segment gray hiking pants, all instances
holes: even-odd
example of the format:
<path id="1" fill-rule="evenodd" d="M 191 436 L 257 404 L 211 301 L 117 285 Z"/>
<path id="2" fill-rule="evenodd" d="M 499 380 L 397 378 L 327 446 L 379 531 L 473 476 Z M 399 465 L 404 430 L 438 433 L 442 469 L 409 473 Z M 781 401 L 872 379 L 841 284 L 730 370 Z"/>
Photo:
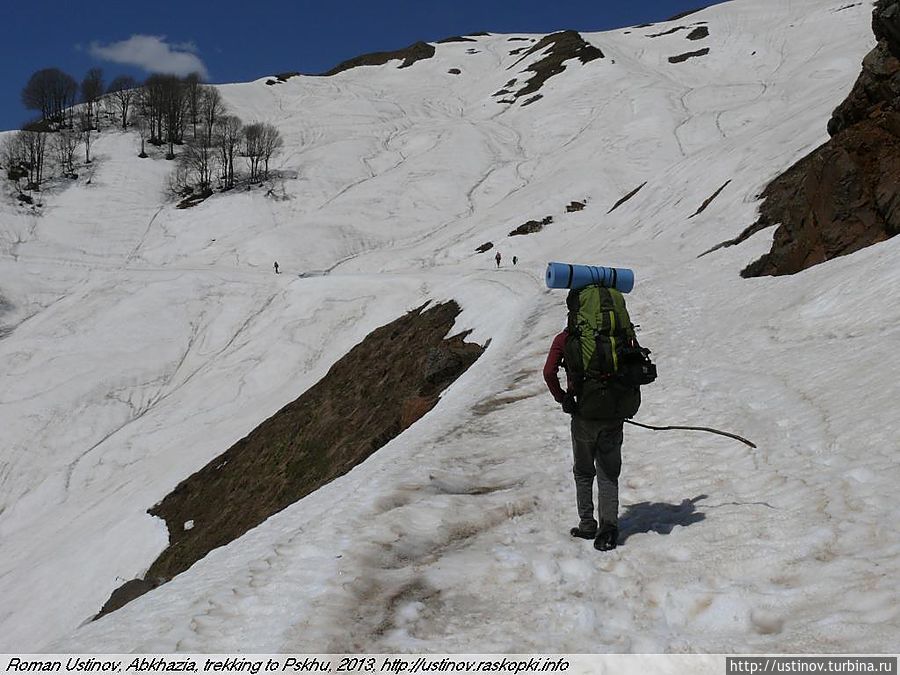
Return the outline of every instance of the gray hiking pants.
<path id="1" fill-rule="evenodd" d="M 600 527 L 618 525 L 618 480 L 621 469 L 621 448 L 623 440 L 623 422 L 619 420 L 588 420 L 573 414 L 571 426 L 574 460 L 573 470 L 576 487 L 576 497 L 581 529 L 589 530 L 597 528 L 597 521 L 594 517 L 593 492 L 593 481 L 597 477 Z"/>

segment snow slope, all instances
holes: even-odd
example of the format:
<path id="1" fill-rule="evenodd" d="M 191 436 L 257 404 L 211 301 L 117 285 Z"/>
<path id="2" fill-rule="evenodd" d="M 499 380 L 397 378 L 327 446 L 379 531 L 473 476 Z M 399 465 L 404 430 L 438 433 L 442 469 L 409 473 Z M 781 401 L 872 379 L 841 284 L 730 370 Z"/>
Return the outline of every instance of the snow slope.
<path id="1" fill-rule="evenodd" d="M 697 255 L 754 221 L 757 195 L 768 180 L 824 140 L 827 117 L 848 91 L 872 42 L 869 5 L 813 0 L 736 0 L 667 24 L 585 35 L 607 58 L 570 66 L 542 87 L 543 98 L 528 106 L 501 104 L 491 95 L 533 61 L 508 52 L 531 43 L 500 34 L 438 45 L 435 57 L 398 70 L 395 63 L 267 86 L 261 81 L 220 87 L 229 107 L 242 118 L 276 123 L 287 141 L 274 187 L 216 196 L 192 209 L 176 210 L 163 194 L 169 166 L 161 159 L 138 160 L 136 137 L 111 131 L 99 135 L 91 180 L 49 190 L 40 218 L 5 202 L 0 207 L 0 293 L 9 306 L 0 323 L 0 484 L 0 651 L 743 652 L 894 652 L 900 632 L 900 539 L 895 491 L 899 429 L 894 398 L 900 311 L 890 297 L 900 278 L 898 238 L 790 277 L 742 280 L 737 271 L 769 247 L 771 231 L 698 260 Z M 367 332 L 428 299 L 454 298 L 465 308 L 456 325 L 490 347 L 429 414 L 357 468 L 208 556 L 182 575 L 98 622 L 88 623 L 115 587 L 143 573 L 168 541 L 165 526 L 145 513 L 177 484 L 314 383 Z M 576 520 L 567 421 L 546 392 L 540 374 L 546 350 L 564 320 L 563 294 L 542 287 L 548 259 L 629 266 L 638 280 L 628 305 L 661 370 L 637 418 L 644 423 L 709 425 L 747 435 L 758 450 L 707 434 L 626 429 L 621 522 L 626 545 L 605 555 L 567 533 Z M 540 234 L 505 238 L 520 223 L 551 215 L 555 221 Z M 711 37 L 692 43 L 683 34 L 649 35 L 706 21 Z M 492 254 L 473 253 L 486 240 L 520 265 L 493 270 Z M 670 65 L 667 57 L 709 46 L 709 55 Z M 688 217 L 727 180 L 729 184 L 701 215 Z M 607 216 L 614 202 L 646 181 L 640 193 Z M 588 201 L 582 212 L 564 212 L 572 200 Z"/>

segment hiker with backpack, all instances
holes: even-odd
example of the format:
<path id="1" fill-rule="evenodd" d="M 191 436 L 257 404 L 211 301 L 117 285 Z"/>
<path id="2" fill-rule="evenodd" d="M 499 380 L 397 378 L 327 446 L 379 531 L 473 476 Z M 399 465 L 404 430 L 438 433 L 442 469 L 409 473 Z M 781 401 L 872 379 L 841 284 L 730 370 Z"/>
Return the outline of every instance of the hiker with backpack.
<path id="1" fill-rule="evenodd" d="M 621 291 L 596 284 L 569 292 L 567 299 L 568 317 L 566 328 L 554 338 L 542 372 L 549 390 L 564 412 L 571 415 L 571 433 L 574 459 L 573 468 L 579 524 L 570 531 L 572 536 L 594 540 L 594 547 L 602 552 L 616 548 L 618 537 L 618 480 L 621 469 L 621 451 L 624 421 L 636 414 L 641 402 L 640 385 L 650 382 L 648 364 L 655 379 L 655 370 L 648 358 L 649 351 L 639 346 Z M 596 476 L 598 487 L 598 519 L 594 516 L 593 485 Z M 567 374 L 567 387 L 564 392 L 559 382 L 558 370 L 562 366 Z"/>

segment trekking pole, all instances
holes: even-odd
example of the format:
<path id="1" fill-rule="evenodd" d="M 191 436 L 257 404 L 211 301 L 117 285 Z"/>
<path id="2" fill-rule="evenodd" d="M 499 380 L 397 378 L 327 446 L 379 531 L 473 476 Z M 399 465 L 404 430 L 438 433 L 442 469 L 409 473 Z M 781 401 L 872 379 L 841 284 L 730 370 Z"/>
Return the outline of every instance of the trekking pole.
<path id="1" fill-rule="evenodd" d="M 675 426 L 677 425 L 659 427 L 640 423 L 626 418 L 625 422 L 637 426 L 644 428 L 658 431 L 669 430 L 690 430 L 703 431 L 728 437 L 739 441 L 753 448 L 758 448 L 755 444 L 748 440 L 738 435 L 731 433 L 707 427 L 687 426 Z"/>

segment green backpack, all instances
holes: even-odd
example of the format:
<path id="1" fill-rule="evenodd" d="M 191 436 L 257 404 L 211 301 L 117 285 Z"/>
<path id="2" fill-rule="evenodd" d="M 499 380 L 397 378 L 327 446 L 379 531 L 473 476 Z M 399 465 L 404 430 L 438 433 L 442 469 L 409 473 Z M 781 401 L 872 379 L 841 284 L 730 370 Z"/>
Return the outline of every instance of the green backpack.
<path id="1" fill-rule="evenodd" d="M 568 333 L 564 355 L 567 372 L 572 377 L 579 415 L 587 419 L 610 420 L 631 418 L 637 413 L 641 402 L 640 385 L 652 382 L 656 376 L 656 369 L 649 359 L 649 352 L 638 344 L 622 292 L 597 285 L 591 285 L 579 290 L 571 290 L 567 298 L 568 313 Z"/>

